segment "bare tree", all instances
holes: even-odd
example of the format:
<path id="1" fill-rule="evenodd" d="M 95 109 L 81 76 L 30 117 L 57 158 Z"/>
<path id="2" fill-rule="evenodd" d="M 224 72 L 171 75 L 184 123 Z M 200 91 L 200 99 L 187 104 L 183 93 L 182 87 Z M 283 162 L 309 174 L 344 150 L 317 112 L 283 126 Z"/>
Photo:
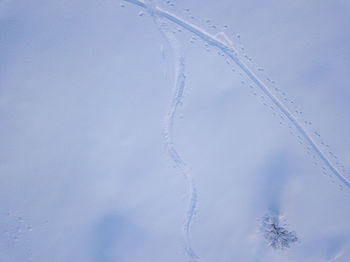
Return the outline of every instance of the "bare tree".
<path id="1" fill-rule="evenodd" d="M 285 249 L 290 248 L 291 245 L 298 241 L 298 238 L 295 231 L 289 231 L 284 227 L 287 225 L 281 225 L 281 219 L 279 216 L 272 214 L 266 214 L 262 219 L 262 224 L 261 231 L 264 237 L 268 242 L 269 245 L 276 249 L 284 250 Z"/>

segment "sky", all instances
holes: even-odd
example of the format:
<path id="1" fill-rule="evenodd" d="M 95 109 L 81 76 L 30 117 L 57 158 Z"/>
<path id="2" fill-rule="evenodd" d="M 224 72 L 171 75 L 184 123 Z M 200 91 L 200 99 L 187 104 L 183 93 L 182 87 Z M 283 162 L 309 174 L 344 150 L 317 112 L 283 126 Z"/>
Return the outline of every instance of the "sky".
<path id="1" fill-rule="evenodd" d="M 330 261 L 345 262 L 350 260 L 350 189 L 344 181 L 350 181 L 350 68 L 350 4 L 346 1 L 263 1 L 252 0 L 242 1 L 154 0 L 153 4 L 186 22 L 185 27 L 131 3 L 107 0 L 45 1 L 1 0 L 0 7 L 0 262 L 49 261 L 121 262 L 125 261 L 258 262 Z M 193 25 L 225 45 L 235 48 L 238 57 L 291 113 L 326 158 L 329 164 L 311 147 L 295 126 L 240 67 L 216 46 L 208 43 L 190 31 L 186 25 Z M 298 235 L 298 240 L 285 250 L 274 249 L 265 238 L 261 228 L 263 217 L 267 214 L 278 218 L 282 226 Z M 167 128 L 171 128 L 171 141 L 164 135 Z M 328 166 L 338 169 L 343 182 Z M 175 150 L 182 160 L 177 162 L 171 149 Z"/>

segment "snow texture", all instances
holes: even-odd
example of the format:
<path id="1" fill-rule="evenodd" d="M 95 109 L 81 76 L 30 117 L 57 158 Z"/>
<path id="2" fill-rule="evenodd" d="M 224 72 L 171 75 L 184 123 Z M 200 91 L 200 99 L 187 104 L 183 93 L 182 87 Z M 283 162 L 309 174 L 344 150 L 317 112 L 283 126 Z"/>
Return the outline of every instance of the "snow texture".
<path id="1" fill-rule="evenodd" d="M 272 93 L 268 87 L 239 57 L 237 50 L 233 47 L 223 42 L 202 29 L 184 20 L 179 18 L 175 15 L 156 7 L 155 6 L 153 13 L 157 14 L 158 16 L 169 20 L 196 35 L 206 42 L 209 45 L 216 47 L 229 57 L 249 78 L 252 81 L 261 89 L 266 96 L 270 98 L 273 103 L 294 126 L 301 135 L 329 169 L 346 187 L 350 188 L 350 182 L 346 178 L 342 171 L 337 168 L 319 147 L 305 129 L 303 123 L 299 122 L 292 112 Z M 132 3 L 141 7 L 146 8 L 146 6 L 143 2 L 136 0 L 126 0 L 124 1 Z"/>
<path id="2" fill-rule="evenodd" d="M 350 34 L 348 23 L 350 5 L 345 1 L 322 2 L 316 1 L 217 1 L 123 0 L 119 2 L 94 0 L 80 1 L 5 0 L 0 2 L 0 24 L 2 35 L 0 50 L 0 185 L 0 261 L 70 262 L 159 261 L 175 262 L 224 261 L 260 262 L 301 261 L 350 262 L 349 200 L 350 178 L 349 102 Z M 256 57 L 264 66 L 255 64 Z"/>
<path id="3" fill-rule="evenodd" d="M 297 136 L 306 140 L 308 150 L 312 150 L 319 157 L 323 163 L 340 181 L 346 187 L 350 188 L 350 183 L 345 176 L 344 171 L 338 168 L 321 149 L 307 131 L 303 124 L 288 108 L 278 97 L 274 95 L 270 89 L 248 66 L 240 57 L 241 56 L 225 33 L 221 32 L 215 35 L 212 35 L 201 28 L 191 23 L 180 18 L 175 15 L 156 6 L 151 1 L 125 0 L 125 1 L 146 9 L 155 19 L 159 29 L 166 37 L 172 46 L 176 60 L 176 76 L 175 89 L 172 102 L 166 118 L 165 132 L 164 132 L 169 154 L 180 171 L 188 179 L 190 200 L 185 226 L 185 244 L 187 253 L 192 261 L 196 261 L 198 257 L 194 252 L 191 246 L 189 232 L 192 219 L 196 207 L 197 195 L 192 175 L 188 170 L 188 168 L 175 148 L 172 136 L 172 132 L 176 111 L 182 100 L 185 85 L 184 58 L 180 50 L 179 44 L 175 37 L 160 24 L 160 19 L 165 19 L 187 30 L 201 39 L 208 45 L 212 46 L 222 52 L 241 69 L 244 74 L 263 92 L 280 111 L 285 118 L 287 118 L 294 127 L 299 135 Z M 282 226 L 278 215 L 266 215 L 263 220 L 264 236 L 268 241 L 270 246 L 276 249 L 285 249 L 298 240 L 294 232 L 290 232 Z"/>
<path id="4" fill-rule="evenodd" d="M 196 189 L 193 177 L 186 164 L 182 159 L 180 155 L 177 151 L 173 139 L 173 127 L 177 109 L 182 103 L 185 87 L 185 67 L 184 56 L 179 42 L 173 34 L 166 28 L 166 24 L 162 21 L 162 17 L 157 14 L 153 1 L 145 1 L 145 7 L 154 20 L 159 30 L 166 39 L 172 48 L 176 62 L 175 71 L 175 79 L 173 95 L 169 108 L 165 118 L 164 136 L 169 154 L 179 172 L 184 175 L 188 183 L 189 193 L 189 201 L 186 219 L 185 220 L 184 230 L 185 236 L 185 249 L 192 262 L 195 262 L 198 258 L 192 248 L 190 238 L 190 225 L 196 209 L 197 197 Z"/>

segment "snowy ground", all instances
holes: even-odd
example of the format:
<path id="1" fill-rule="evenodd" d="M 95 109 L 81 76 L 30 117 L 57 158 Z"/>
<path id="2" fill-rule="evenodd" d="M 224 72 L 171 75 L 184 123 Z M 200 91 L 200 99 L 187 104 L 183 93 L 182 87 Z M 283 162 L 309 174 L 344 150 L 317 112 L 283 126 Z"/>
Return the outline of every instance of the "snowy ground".
<path id="1" fill-rule="evenodd" d="M 230 1 L 166 0 L 140 1 L 84 1 L 2 0 L 0 4 L 0 234 L 0 262 L 82 261 L 86 262 L 135 261 L 200 262 L 223 261 L 271 262 L 350 261 L 350 123 L 350 51 L 350 4 L 346 1 Z"/>

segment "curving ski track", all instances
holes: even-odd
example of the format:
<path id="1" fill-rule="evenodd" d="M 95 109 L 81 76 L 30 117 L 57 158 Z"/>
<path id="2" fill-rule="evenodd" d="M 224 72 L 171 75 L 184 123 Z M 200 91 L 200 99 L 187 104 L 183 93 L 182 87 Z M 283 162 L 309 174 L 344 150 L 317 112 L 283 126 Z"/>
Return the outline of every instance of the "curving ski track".
<path id="1" fill-rule="evenodd" d="M 164 18 L 178 25 L 201 38 L 203 40 L 208 44 L 219 49 L 227 55 L 249 78 L 252 81 L 256 84 L 265 95 L 269 97 L 275 106 L 279 108 L 283 115 L 289 119 L 305 140 L 323 162 L 336 177 L 346 186 L 350 189 L 350 183 L 330 161 L 316 144 L 300 122 L 297 119 L 289 110 L 269 89 L 262 80 L 261 81 L 238 56 L 237 51 L 232 46 L 228 45 L 200 28 L 188 22 L 183 20 L 175 15 L 168 12 L 157 7 L 154 7 L 154 13 L 159 17 Z M 144 2 L 137 0 L 123 0 L 143 8 L 147 8 Z"/>
<path id="2" fill-rule="evenodd" d="M 181 46 L 175 36 L 167 30 L 166 25 L 161 22 L 161 16 L 157 15 L 156 8 L 154 5 L 152 0 L 145 0 L 144 6 L 152 17 L 162 35 L 170 45 L 173 51 L 176 65 L 176 75 L 173 94 L 171 103 L 165 118 L 164 135 L 168 152 L 176 167 L 184 176 L 188 182 L 189 192 L 189 203 L 184 227 L 185 241 L 185 249 L 187 254 L 190 258 L 191 262 L 195 262 L 198 258 L 192 248 L 190 240 L 190 225 L 196 208 L 197 198 L 196 188 L 194 183 L 193 176 L 177 151 L 174 144 L 172 135 L 174 122 L 177 110 L 182 103 L 185 86 L 185 67 L 184 56 L 182 52 Z"/>
<path id="3" fill-rule="evenodd" d="M 197 201 L 197 197 L 196 188 L 194 182 L 193 177 L 191 173 L 187 168 L 186 164 L 178 153 L 174 145 L 172 132 L 174 120 L 178 106 L 181 105 L 182 101 L 185 84 L 185 78 L 184 71 L 185 67 L 183 55 L 178 55 L 177 58 L 178 58 L 177 63 L 175 88 L 172 101 L 170 107 L 166 116 L 165 121 L 164 135 L 169 154 L 174 162 L 179 171 L 185 176 L 188 181 L 190 199 L 184 228 L 185 234 L 185 246 L 187 254 L 191 257 L 191 261 L 195 262 L 198 258 L 191 246 L 190 239 L 190 226 L 195 210 Z"/>
<path id="4" fill-rule="evenodd" d="M 174 121 L 178 107 L 181 105 L 185 86 L 185 69 L 184 58 L 180 50 L 172 40 L 173 46 L 174 54 L 177 59 L 176 64 L 176 77 L 173 96 L 172 100 L 165 119 L 164 136 L 169 154 L 175 164 L 177 169 L 184 175 L 188 182 L 189 192 L 189 196 L 190 196 L 186 219 L 184 227 L 185 237 L 185 246 L 187 254 L 191 257 L 191 261 L 195 262 L 198 258 L 191 246 L 190 239 L 190 226 L 196 207 L 197 200 L 197 196 L 196 189 L 192 174 L 188 169 L 188 167 L 179 154 L 176 149 L 173 140 L 173 133 L 172 135 Z"/>

